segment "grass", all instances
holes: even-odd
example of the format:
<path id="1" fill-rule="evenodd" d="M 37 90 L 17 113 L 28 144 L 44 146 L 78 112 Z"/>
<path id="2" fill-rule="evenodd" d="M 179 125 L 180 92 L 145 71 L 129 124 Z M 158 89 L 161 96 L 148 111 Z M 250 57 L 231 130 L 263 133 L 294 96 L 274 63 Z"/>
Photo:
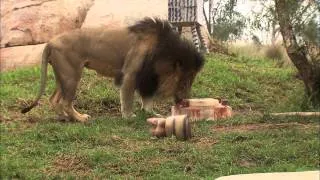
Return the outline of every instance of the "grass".
<path id="1" fill-rule="evenodd" d="M 271 59 L 276 62 L 278 67 L 284 67 L 293 66 L 293 65 L 290 59 L 287 54 L 285 49 L 281 44 L 267 45 L 256 45 L 252 43 L 251 44 L 245 43 L 247 44 L 239 43 L 233 43 L 229 45 L 229 52 L 240 56 L 248 56 L 258 58 L 266 58 Z"/>
<path id="2" fill-rule="evenodd" d="M 320 148 L 319 135 L 319 119 L 315 118 L 287 117 L 272 117 L 267 114 L 273 112 L 300 111 L 309 110 L 319 111 L 319 109 L 311 109 L 303 95 L 303 84 L 295 78 L 295 71 L 289 67 L 279 68 L 276 62 L 266 59 L 242 57 L 231 57 L 219 55 L 209 55 L 204 68 L 195 81 L 192 93 L 193 97 L 220 97 L 228 99 L 230 104 L 235 112 L 235 116 L 229 120 L 207 121 L 198 122 L 192 126 L 193 137 L 189 142 L 178 141 L 174 138 L 168 138 L 158 139 L 150 137 L 149 128 L 145 121 L 148 115 L 138 111 L 139 102 L 135 102 L 137 117 L 130 119 L 121 119 L 118 90 L 112 85 L 112 80 L 98 76 L 94 72 L 86 71 L 78 91 L 78 97 L 75 102 L 80 112 L 87 113 L 92 116 L 92 121 L 86 124 L 76 123 L 63 123 L 55 120 L 55 116 L 48 104 L 48 98 L 54 87 L 54 79 L 52 71 L 49 72 L 49 78 L 46 96 L 42 98 L 41 105 L 33 109 L 30 113 L 23 115 L 19 113 L 20 107 L 34 99 L 39 87 L 39 68 L 24 69 L 6 73 L 2 73 L 0 97 L 1 101 L 1 144 L 0 148 L 1 156 L 1 179 L 41 179 L 45 178 L 54 179 L 160 179 L 212 179 L 220 176 L 240 173 L 298 171 L 319 169 L 319 152 Z M 171 103 L 167 100 L 156 104 L 156 111 L 166 115 L 169 111 Z"/>

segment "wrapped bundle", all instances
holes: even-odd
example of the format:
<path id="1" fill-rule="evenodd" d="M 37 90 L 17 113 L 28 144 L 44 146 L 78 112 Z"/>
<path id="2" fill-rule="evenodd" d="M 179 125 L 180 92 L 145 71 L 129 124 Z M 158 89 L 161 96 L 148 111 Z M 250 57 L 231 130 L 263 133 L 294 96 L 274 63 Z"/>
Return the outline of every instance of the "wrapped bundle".
<path id="1" fill-rule="evenodd" d="M 222 119 L 227 118 L 232 116 L 232 109 L 231 107 L 227 105 L 227 101 L 225 100 L 216 99 L 210 98 L 202 98 L 200 99 L 186 99 L 182 101 L 182 102 L 175 106 L 172 106 L 171 112 L 172 116 L 179 115 L 187 115 L 190 119 L 190 121 L 196 121 L 204 119 L 211 120 Z"/>
<path id="2" fill-rule="evenodd" d="M 187 140 L 191 138 L 191 127 L 189 123 L 189 119 L 188 116 L 184 115 L 179 115 L 175 116 L 170 116 L 166 118 L 148 118 L 147 121 L 148 124 L 152 125 L 151 132 L 152 135 L 158 137 L 158 138 L 163 137 L 170 137 L 175 136 L 180 140 Z"/>

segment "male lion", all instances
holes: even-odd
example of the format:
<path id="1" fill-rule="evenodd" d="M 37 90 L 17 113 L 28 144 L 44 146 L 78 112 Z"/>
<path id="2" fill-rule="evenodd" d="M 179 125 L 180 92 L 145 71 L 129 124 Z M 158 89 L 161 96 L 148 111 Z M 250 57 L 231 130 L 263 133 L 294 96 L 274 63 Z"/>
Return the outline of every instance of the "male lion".
<path id="1" fill-rule="evenodd" d="M 77 86 L 79 82 L 84 67 L 90 68 L 105 76 L 114 77 L 116 85 L 120 85 L 120 90 L 121 112 L 123 117 L 129 117 L 133 115 L 132 111 L 134 92 L 138 91 L 142 100 L 142 108 L 151 112 L 154 97 L 165 97 L 174 96 L 176 104 L 187 97 L 190 91 L 192 83 L 196 75 L 203 66 L 204 60 L 201 55 L 190 42 L 180 38 L 178 34 L 173 30 L 168 22 L 158 19 L 146 18 L 133 25 L 125 28 L 114 30 L 105 30 L 104 28 L 84 29 L 80 29 L 60 35 L 48 42 L 43 52 L 42 58 L 41 85 L 40 91 L 36 99 L 30 106 L 23 109 L 22 114 L 30 111 L 38 102 L 45 90 L 45 86 L 47 77 L 47 63 L 52 65 L 56 80 L 56 88 L 50 99 L 52 105 L 60 118 L 73 120 L 84 122 L 90 117 L 86 114 L 81 114 L 74 109 L 72 101 L 74 100 Z"/>

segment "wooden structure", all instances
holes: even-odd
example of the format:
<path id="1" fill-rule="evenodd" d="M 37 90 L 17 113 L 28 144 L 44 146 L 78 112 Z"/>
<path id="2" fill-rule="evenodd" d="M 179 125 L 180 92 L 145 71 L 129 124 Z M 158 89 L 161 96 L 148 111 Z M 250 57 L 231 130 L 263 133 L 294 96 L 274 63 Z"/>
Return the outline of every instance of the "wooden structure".
<path id="1" fill-rule="evenodd" d="M 207 54 L 209 52 L 200 28 L 202 24 L 206 24 L 205 23 L 203 12 L 203 0 L 168 0 L 168 17 L 169 21 L 173 26 L 177 28 L 180 35 L 182 31 L 182 27 L 189 27 L 191 28 L 192 36 L 193 41 L 199 52 L 201 47 Z M 199 42 L 200 39 L 200 44 Z"/>

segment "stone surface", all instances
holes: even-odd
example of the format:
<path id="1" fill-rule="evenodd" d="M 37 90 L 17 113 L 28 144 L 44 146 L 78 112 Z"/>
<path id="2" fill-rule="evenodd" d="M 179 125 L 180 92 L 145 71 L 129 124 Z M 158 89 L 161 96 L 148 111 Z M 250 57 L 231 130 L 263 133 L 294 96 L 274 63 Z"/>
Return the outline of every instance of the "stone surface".
<path id="1" fill-rule="evenodd" d="M 306 171 L 304 172 L 294 172 L 268 173 L 262 173 L 248 174 L 244 174 L 228 176 L 220 177 L 215 180 L 319 180 L 320 176 L 320 172 L 318 171 Z"/>
<path id="2" fill-rule="evenodd" d="M 187 114 L 190 119 L 191 122 L 193 122 L 206 119 L 207 120 L 211 120 L 224 119 L 232 117 L 232 109 L 231 107 L 226 105 L 225 101 L 221 101 L 217 99 L 209 98 L 201 98 L 199 99 L 186 99 L 182 101 L 182 102 L 175 106 L 172 106 L 171 111 L 171 115 L 173 116 L 178 115 L 182 115 Z"/>
<path id="3" fill-rule="evenodd" d="M 99 27 L 104 26 L 109 29 L 126 26 L 132 24 L 137 20 L 142 18 L 146 16 L 153 17 L 158 17 L 167 19 L 168 9 L 168 2 L 163 0 L 95 0 L 93 5 L 88 12 L 87 16 L 81 28 L 92 27 Z"/>
<path id="4" fill-rule="evenodd" d="M 41 60 L 42 51 L 43 51 L 45 44 L 39 44 L 39 45 L 19 46 L 15 47 L 1 48 L 0 51 L 1 56 L 0 63 L 0 71 L 12 70 L 23 67 L 32 66 L 40 64 Z"/>
<path id="5" fill-rule="evenodd" d="M 44 45 L 34 46 L 32 45 L 46 43 L 53 37 L 58 34 L 78 28 L 98 27 L 103 26 L 110 29 L 128 25 L 145 16 L 155 16 L 166 19 L 168 10 L 167 5 L 167 1 L 159 0 L 1 0 L 1 42 L 0 44 L 1 48 L 0 71 L 15 69 L 19 67 L 28 66 L 39 64 L 40 60 L 38 57 Z"/>
<path id="6" fill-rule="evenodd" d="M 37 44 L 46 42 L 54 36 L 63 32 L 78 28 L 81 26 L 86 16 L 87 11 L 91 6 L 93 2 L 92 0 L 6 0 L 1 2 L 1 47 L 5 47 L 22 45 Z"/>
<path id="7" fill-rule="evenodd" d="M 37 46 L 27 46 L 32 45 L 46 43 L 53 37 L 58 34 L 78 28 L 105 27 L 108 29 L 113 29 L 133 24 L 135 21 L 147 16 L 152 17 L 159 17 L 163 19 L 167 19 L 168 13 L 168 2 L 164 0 L 1 0 L 1 26 L 0 47 L 26 46 L 25 47 L 9 48 L 1 49 L 1 71 L 8 70 L 39 63 L 39 60 L 26 58 L 26 56 L 36 56 L 36 54 L 29 54 L 29 50 L 39 54 Z M 192 33 L 188 32 L 183 34 L 190 38 Z M 25 63 L 22 59 L 26 59 Z M 12 54 L 15 52 L 19 54 Z M 10 58 L 14 56 L 16 58 Z"/>

